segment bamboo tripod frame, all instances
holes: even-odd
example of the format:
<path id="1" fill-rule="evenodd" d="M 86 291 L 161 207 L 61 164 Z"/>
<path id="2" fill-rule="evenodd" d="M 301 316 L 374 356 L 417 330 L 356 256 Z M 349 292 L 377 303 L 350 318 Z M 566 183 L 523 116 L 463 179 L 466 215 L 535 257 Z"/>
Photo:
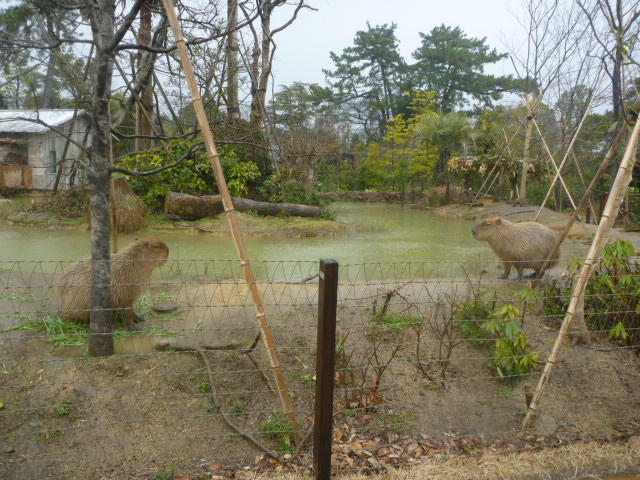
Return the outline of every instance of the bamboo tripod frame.
<path id="1" fill-rule="evenodd" d="M 578 136 L 587 117 L 591 111 L 592 104 L 596 96 L 596 92 L 600 85 L 601 74 L 600 73 L 597 83 L 597 87 L 592 91 L 590 99 L 586 108 L 568 146 L 565 154 L 558 167 L 556 167 L 556 173 L 543 201 L 533 221 L 537 221 L 548 199 L 557 180 L 561 180 L 566 191 L 566 186 L 562 179 L 561 172 L 570 153 L 573 154 L 573 147 Z M 545 149 L 553 162 L 553 159 L 538 125 L 536 121 L 535 125 L 538 132 L 544 143 Z M 575 211 L 577 208 L 568 191 L 567 192 Z M 577 160 L 574 155 L 576 166 L 579 172 Z"/>
<path id="2" fill-rule="evenodd" d="M 537 386 L 522 426 L 523 430 L 529 428 L 535 419 L 536 411 L 549 380 L 550 376 L 575 314 L 579 312 L 580 303 L 584 296 L 585 289 L 593 268 L 599 260 L 616 218 L 627 188 L 631 180 L 633 168 L 635 163 L 638 140 L 640 133 L 640 121 L 636 121 L 627 145 L 624 156 L 614 181 L 602 216 L 594 238 L 584 263 L 572 286 L 571 300 L 557 337 Z"/>
<path id="3" fill-rule="evenodd" d="M 162 0 L 174 35 L 181 62 L 192 97 L 194 109 L 196 114 L 206 148 L 220 193 L 234 242 L 240 261 L 256 310 L 256 315 L 276 382 L 281 403 L 284 412 L 292 426 L 296 444 L 300 445 L 302 438 L 294 413 L 289 393 L 281 368 L 275 346 L 267 320 L 261 296 L 256 284 L 256 280 L 249 260 L 242 233 L 224 175 L 213 137 L 196 82 L 192 66 L 179 22 L 172 0 Z"/>

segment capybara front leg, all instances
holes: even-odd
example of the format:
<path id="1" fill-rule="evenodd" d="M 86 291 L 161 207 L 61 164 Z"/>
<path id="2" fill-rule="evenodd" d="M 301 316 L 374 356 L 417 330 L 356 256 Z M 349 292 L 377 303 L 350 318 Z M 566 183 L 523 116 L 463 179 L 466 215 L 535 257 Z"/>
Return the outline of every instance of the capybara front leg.
<path id="1" fill-rule="evenodd" d="M 125 327 L 131 331 L 140 330 L 135 324 L 135 320 L 136 316 L 133 309 L 124 309 L 121 313 Z"/>
<path id="2" fill-rule="evenodd" d="M 511 264 L 508 262 L 504 262 L 503 264 L 504 270 L 504 274 L 498 278 L 502 279 L 507 279 L 509 275 L 511 268 Z"/>

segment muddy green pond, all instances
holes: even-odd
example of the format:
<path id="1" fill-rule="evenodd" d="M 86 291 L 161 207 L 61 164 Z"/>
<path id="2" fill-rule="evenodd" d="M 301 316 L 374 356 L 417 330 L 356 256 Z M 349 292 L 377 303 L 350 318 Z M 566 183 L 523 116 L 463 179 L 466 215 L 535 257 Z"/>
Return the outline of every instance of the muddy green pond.
<path id="1" fill-rule="evenodd" d="M 347 231 L 330 238 L 280 238 L 276 239 L 247 237 L 246 242 L 251 258 L 257 260 L 316 260 L 320 258 L 333 258 L 343 263 L 398 262 L 416 261 L 469 260 L 481 257 L 492 258 L 487 245 L 474 240 L 471 235 L 472 221 L 443 218 L 424 210 L 411 209 L 389 204 L 338 203 L 333 206 L 339 221 L 348 224 Z M 0 227 L 0 261 L 23 260 L 73 260 L 87 256 L 90 250 L 90 237 L 88 231 L 47 230 L 6 225 Z M 202 233 L 141 231 L 138 235 L 147 235 L 162 239 L 170 246 L 172 260 L 195 259 L 235 259 L 236 253 L 231 237 L 215 237 Z M 122 235 L 121 244 L 127 244 L 135 235 Z"/>

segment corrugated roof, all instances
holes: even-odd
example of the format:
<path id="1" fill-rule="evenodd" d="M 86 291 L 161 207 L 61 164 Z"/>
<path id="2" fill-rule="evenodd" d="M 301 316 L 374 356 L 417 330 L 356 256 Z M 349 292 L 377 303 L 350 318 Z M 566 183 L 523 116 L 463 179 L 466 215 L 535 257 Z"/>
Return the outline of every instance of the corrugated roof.
<path id="1" fill-rule="evenodd" d="M 56 127 L 64 124 L 70 121 L 73 117 L 74 113 L 74 109 L 43 109 L 41 110 L 0 110 L 0 133 L 46 133 L 52 127 Z M 84 110 L 78 110 L 78 115 L 84 114 Z"/>

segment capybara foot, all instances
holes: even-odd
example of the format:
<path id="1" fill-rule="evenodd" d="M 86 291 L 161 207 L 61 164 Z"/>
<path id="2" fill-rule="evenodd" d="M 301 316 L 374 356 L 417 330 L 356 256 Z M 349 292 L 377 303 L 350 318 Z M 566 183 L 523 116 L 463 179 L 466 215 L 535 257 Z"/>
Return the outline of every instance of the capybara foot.
<path id="1" fill-rule="evenodd" d="M 496 278 L 504 280 L 508 279 L 508 275 L 501 275 Z"/>
<path id="2" fill-rule="evenodd" d="M 127 330 L 134 332 L 136 331 L 140 331 L 143 329 L 135 323 L 133 322 L 126 326 Z"/>
<path id="3" fill-rule="evenodd" d="M 146 321 L 147 320 L 143 317 L 136 315 L 134 315 L 133 320 L 134 323 L 141 323 Z"/>

